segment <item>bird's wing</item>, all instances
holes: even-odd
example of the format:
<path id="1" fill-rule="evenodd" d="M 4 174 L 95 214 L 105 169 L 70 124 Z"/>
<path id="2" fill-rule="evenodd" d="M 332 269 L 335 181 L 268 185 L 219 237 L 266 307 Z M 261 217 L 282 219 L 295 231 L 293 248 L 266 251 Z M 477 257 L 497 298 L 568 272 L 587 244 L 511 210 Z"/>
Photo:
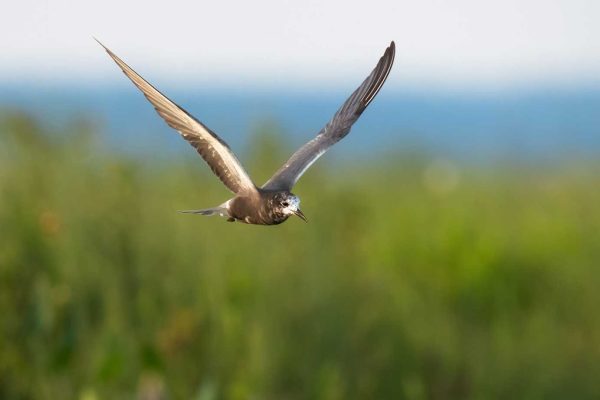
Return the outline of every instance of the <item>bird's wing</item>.
<path id="1" fill-rule="evenodd" d="M 142 91 L 144 95 L 153 105 L 158 114 L 163 118 L 168 125 L 178 131 L 184 139 L 190 143 L 207 163 L 220 180 L 233 192 L 238 194 L 252 192 L 257 190 L 255 185 L 250 178 L 235 155 L 222 139 L 182 108 L 170 100 L 145 80 L 103 44 L 99 42 L 122 70 L 129 79 Z"/>
<path id="2" fill-rule="evenodd" d="M 395 45 L 393 40 L 374 69 L 361 85 L 357 88 L 316 137 L 297 150 L 291 157 L 270 179 L 262 188 L 266 190 L 290 190 L 309 167 L 334 144 L 346 136 L 350 131 L 351 127 L 378 93 L 390 72 L 393 63 L 395 52 Z"/>

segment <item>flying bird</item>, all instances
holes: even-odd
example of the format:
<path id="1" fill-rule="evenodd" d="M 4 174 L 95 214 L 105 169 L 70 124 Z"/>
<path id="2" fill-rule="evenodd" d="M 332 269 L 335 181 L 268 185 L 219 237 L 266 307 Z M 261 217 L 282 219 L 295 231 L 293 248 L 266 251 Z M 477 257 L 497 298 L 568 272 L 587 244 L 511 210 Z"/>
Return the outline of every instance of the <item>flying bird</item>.
<path id="1" fill-rule="evenodd" d="M 182 212 L 209 216 L 214 215 L 225 216 L 229 222 L 238 221 L 249 224 L 276 225 L 286 221 L 293 213 L 306 222 L 306 217 L 299 207 L 300 199 L 291 192 L 294 185 L 309 167 L 332 146 L 348 134 L 352 126 L 375 97 L 381 88 L 390 72 L 394 60 L 395 46 L 393 40 L 371 73 L 343 104 L 317 136 L 298 149 L 278 171 L 261 187 L 256 186 L 225 141 L 185 110 L 165 96 L 138 74 L 103 44 L 98 41 L 123 72 L 142 92 L 169 126 L 178 131 L 181 136 L 192 145 L 209 166 L 214 173 L 235 196 L 217 207 Z"/>

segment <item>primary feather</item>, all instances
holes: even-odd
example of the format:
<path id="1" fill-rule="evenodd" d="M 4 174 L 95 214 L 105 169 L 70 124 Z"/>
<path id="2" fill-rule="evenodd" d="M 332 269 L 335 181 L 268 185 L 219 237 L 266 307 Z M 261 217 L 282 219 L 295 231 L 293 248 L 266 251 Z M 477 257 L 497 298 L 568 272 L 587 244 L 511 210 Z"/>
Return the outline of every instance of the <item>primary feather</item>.
<path id="1" fill-rule="evenodd" d="M 110 50 L 98 41 L 129 79 L 141 90 L 144 95 L 153 105 L 158 114 L 163 118 L 168 125 L 178 131 L 184 139 L 190 143 L 207 163 L 218 178 L 233 192 L 237 194 L 245 194 L 257 191 L 256 187 L 229 146 L 217 135 L 179 106 L 165 96 L 145 80 Z"/>
<path id="2" fill-rule="evenodd" d="M 297 150 L 290 158 L 270 179 L 262 188 L 266 190 L 290 190 L 307 169 L 324 153 L 334 144 L 346 136 L 354 123 L 378 93 L 390 72 L 394 60 L 395 46 L 393 40 L 374 69 L 361 85 L 356 89 L 316 137 Z"/>

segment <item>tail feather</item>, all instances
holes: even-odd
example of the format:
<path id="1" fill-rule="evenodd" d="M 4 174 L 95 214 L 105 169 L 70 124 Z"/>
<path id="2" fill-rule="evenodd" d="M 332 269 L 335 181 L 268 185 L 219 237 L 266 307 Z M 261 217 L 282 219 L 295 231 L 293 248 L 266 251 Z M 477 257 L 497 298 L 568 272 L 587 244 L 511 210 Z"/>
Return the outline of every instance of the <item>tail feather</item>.
<path id="1" fill-rule="evenodd" d="M 223 217 L 227 216 L 228 217 L 229 215 L 227 209 L 226 209 L 222 207 L 217 207 L 213 208 L 197 210 L 181 210 L 178 212 L 192 214 L 197 214 L 207 216 L 218 215 Z"/>

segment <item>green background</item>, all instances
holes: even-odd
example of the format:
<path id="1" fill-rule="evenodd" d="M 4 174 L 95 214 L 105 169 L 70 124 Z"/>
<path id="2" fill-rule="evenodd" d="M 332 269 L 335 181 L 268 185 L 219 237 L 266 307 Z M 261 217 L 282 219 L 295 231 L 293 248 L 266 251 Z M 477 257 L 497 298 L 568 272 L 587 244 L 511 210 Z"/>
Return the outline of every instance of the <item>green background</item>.
<path id="1" fill-rule="evenodd" d="M 538 166 L 508 164 L 479 166 L 437 161 L 426 154 L 389 153 L 370 163 L 318 162 L 295 187 L 310 223 L 294 218 L 275 228 L 226 223 L 224 219 L 182 215 L 176 210 L 209 207 L 223 202 L 230 195 L 191 150 L 185 159 L 139 157 L 103 147 L 96 128 L 83 120 L 65 125 L 60 133 L 47 131 L 25 113 L 3 113 L 0 124 L 0 399 L 151 399 L 447 399 L 526 398 L 531 399 L 600 398 L 600 166 L 596 160 Z M 262 183 L 291 150 L 274 140 L 274 130 L 267 125 L 255 132 L 255 145 L 242 154 L 251 175 Z"/>

